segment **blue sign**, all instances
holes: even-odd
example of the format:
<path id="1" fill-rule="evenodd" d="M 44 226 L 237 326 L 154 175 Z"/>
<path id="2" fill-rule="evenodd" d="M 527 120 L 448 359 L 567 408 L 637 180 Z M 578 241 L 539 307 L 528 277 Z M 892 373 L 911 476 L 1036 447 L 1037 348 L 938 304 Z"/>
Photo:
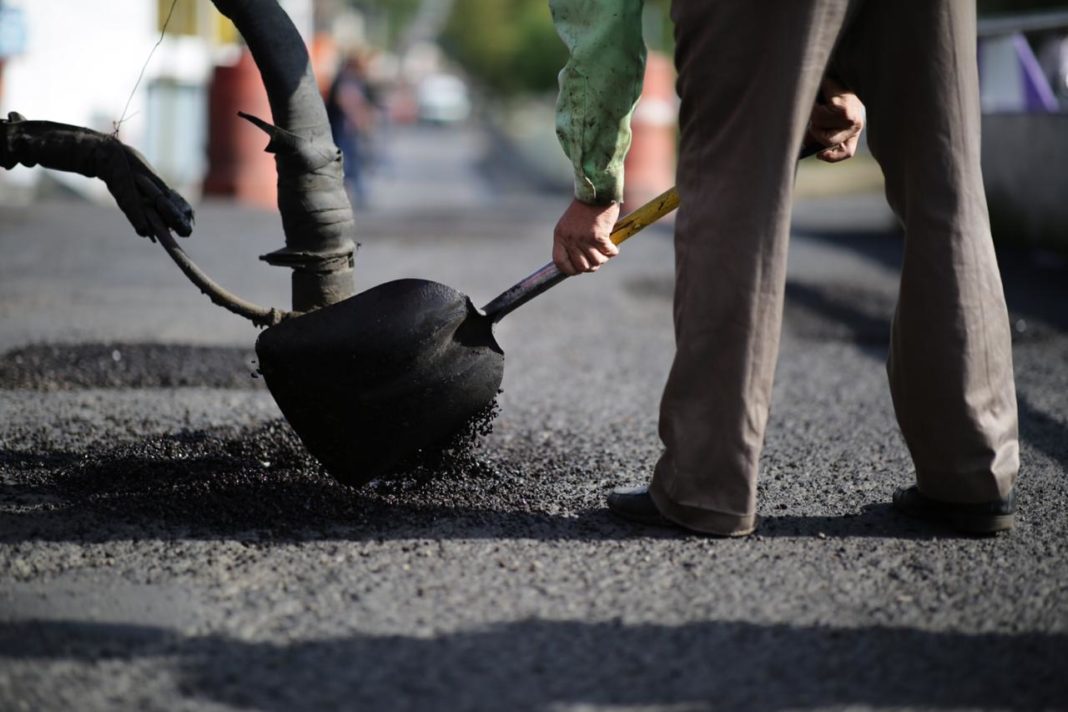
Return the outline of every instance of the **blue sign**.
<path id="1" fill-rule="evenodd" d="M 9 7 L 0 5 L 0 59 L 25 52 L 27 33 L 24 13 L 21 8 Z"/>

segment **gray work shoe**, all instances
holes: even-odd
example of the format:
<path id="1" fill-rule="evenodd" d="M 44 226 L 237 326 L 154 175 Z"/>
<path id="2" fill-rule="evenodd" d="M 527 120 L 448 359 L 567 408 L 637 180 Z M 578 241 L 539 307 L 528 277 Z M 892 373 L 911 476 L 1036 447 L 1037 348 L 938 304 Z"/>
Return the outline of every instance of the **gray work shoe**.
<path id="1" fill-rule="evenodd" d="M 895 509 L 909 516 L 945 524 L 962 533 L 974 535 L 983 535 L 1011 529 L 1015 522 L 1015 493 L 1011 492 L 1006 498 L 984 503 L 954 503 L 931 499 L 919 491 L 916 485 L 898 490 L 893 494 L 893 505 Z"/>
<path id="2" fill-rule="evenodd" d="M 652 526 L 672 528 L 683 528 L 660 514 L 646 486 L 619 488 L 612 491 L 607 498 L 607 505 L 610 512 L 619 517 L 630 521 Z"/>

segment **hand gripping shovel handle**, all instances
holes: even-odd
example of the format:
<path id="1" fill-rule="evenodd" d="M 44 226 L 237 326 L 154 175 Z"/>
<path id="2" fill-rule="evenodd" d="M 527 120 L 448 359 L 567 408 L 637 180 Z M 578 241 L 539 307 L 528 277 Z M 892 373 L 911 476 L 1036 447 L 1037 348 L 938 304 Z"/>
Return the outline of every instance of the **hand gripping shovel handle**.
<path id="1" fill-rule="evenodd" d="M 569 277 L 559 270 L 554 263 L 550 262 L 509 289 L 487 304 L 482 310 L 495 323 L 509 313 Z M 618 245 L 675 209 L 680 201 L 677 191 L 674 187 L 620 219 L 613 228 L 610 238 L 614 245 Z"/>
<path id="2" fill-rule="evenodd" d="M 514 310 L 569 277 L 557 268 L 554 263 L 550 262 L 515 285 L 484 306 L 483 312 L 495 323 Z M 614 226 L 609 239 L 617 246 L 678 207 L 679 197 L 676 187 L 672 188 L 620 219 Z M 801 150 L 798 161 L 827 148 L 817 144 L 807 144 Z"/>

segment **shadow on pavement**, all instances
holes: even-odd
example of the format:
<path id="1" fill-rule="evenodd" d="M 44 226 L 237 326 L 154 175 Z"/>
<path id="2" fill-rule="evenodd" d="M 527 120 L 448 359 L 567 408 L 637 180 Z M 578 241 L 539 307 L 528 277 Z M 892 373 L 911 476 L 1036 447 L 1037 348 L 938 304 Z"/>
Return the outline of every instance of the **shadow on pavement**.
<path id="1" fill-rule="evenodd" d="M 786 286 L 786 302 L 784 320 L 790 331 L 804 338 L 854 343 L 864 354 L 878 360 L 885 360 L 888 351 L 893 305 L 877 294 L 858 288 L 829 287 L 811 284 L 797 280 L 789 280 Z"/>
<path id="2" fill-rule="evenodd" d="M 1043 252 L 1017 247 L 998 247 L 998 261 L 1009 309 L 1015 321 L 1021 317 L 1036 320 L 1062 333 L 1068 332 L 1068 259 Z M 795 229 L 793 234 L 857 254 L 865 259 L 895 271 L 900 271 L 903 259 L 903 239 L 900 233 L 883 231 L 827 230 Z"/>
<path id="3" fill-rule="evenodd" d="M 903 236 L 899 231 L 880 229 L 875 230 L 831 229 L 824 228 L 814 229 L 793 225 L 792 235 L 821 242 L 838 249 L 855 253 L 867 260 L 892 270 L 900 271 L 903 257 Z"/>
<path id="4" fill-rule="evenodd" d="M 671 705 L 671 709 L 748 709 L 773 710 L 822 708 L 1054 709 L 1068 699 L 1068 680 L 1061 669 L 1068 638 L 1064 633 L 974 634 L 876 626 L 856 628 L 714 621 L 675 625 L 530 619 L 432 636 L 355 635 L 281 643 L 252 641 L 217 635 L 187 636 L 159 627 L 60 620 L 0 624 L 0 657 L 38 663 L 75 661 L 88 664 L 165 657 L 177 667 L 177 688 L 189 699 L 267 710 L 316 709 L 507 709 L 558 710 L 580 705 L 633 707 Z"/>
<path id="5" fill-rule="evenodd" d="M 861 352 L 881 364 L 886 362 L 894 305 L 881 295 L 861 289 L 842 289 L 841 285 L 832 287 L 791 280 L 786 287 L 786 324 L 802 338 L 833 339 L 855 343 Z M 1068 335 L 1068 270 L 1062 270 L 1059 280 L 1049 281 L 1049 276 L 1026 265 L 1027 256 L 1019 250 L 1008 252 L 1009 257 L 1000 256 L 1006 291 L 1014 319 L 1019 324 L 1018 314 L 1025 314 L 1041 323 L 1038 327 L 1027 327 L 1024 331 L 1014 328 L 1014 338 L 1019 343 L 1049 338 L 1050 334 Z M 1068 469 L 1068 426 L 1034 406 L 1025 394 L 1017 391 L 1021 437 L 1056 462 L 1064 469 Z M 899 267 L 900 260 L 892 257 L 887 244 L 892 238 L 875 235 L 811 235 L 864 252 L 865 256 L 887 262 L 890 267 Z"/>

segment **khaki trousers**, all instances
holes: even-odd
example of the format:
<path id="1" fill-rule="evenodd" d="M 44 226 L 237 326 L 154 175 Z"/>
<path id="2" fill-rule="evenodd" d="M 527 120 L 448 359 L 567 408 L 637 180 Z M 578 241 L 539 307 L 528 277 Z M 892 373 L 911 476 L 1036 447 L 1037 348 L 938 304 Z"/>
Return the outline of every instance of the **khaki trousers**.
<path id="1" fill-rule="evenodd" d="M 662 401 L 659 429 L 665 448 L 649 489 L 662 514 L 690 528 L 716 534 L 741 534 L 754 527 L 758 466 L 768 417 L 780 335 L 795 158 L 821 78 L 828 71 L 857 93 L 868 110 L 868 143 L 885 176 L 887 200 L 905 228 L 904 257 L 899 299 L 893 323 L 888 373 L 896 415 L 914 462 L 920 491 L 937 499 L 960 502 L 990 501 L 1010 492 L 1018 470 L 1017 414 L 1007 313 L 991 238 L 980 168 L 980 136 L 974 3 L 966 0 L 767 0 L 762 2 L 675 0 L 672 11 L 676 27 L 681 143 L 677 182 L 682 200 L 676 228 L 677 277 L 674 306 L 677 350 Z"/>

